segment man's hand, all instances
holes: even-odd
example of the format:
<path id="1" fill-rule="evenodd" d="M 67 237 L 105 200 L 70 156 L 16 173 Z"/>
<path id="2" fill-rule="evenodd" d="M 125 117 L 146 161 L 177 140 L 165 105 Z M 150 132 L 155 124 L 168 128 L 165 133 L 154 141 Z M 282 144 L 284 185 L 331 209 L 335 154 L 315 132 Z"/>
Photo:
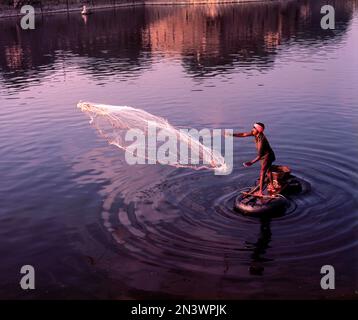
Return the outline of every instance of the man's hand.
<path id="1" fill-rule="evenodd" d="M 249 167 L 253 164 L 252 163 L 251 161 L 247 161 L 249 162 L 244 162 L 243 165 L 245 167 Z"/>

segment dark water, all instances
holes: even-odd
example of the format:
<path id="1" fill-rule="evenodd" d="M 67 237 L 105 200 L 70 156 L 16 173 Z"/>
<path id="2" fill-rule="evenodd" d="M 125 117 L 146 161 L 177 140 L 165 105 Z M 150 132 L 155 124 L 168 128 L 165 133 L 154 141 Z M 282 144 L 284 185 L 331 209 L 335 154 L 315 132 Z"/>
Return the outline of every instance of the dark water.
<path id="1" fill-rule="evenodd" d="M 214 298 L 355 298 L 357 293 L 357 182 L 358 20 L 357 1 L 336 1 L 336 31 L 325 31 L 320 28 L 320 1 L 294 1 L 285 5 L 276 3 L 217 6 L 131 8 L 97 13 L 84 19 L 77 14 L 38 17 L 36 31 L 22 31 L 15 19 L 0 21 L 0 272 L 0 298 L 7 298 Z M 282 217 L 270 220 L 244 217 L 233 212 L 232 205 L 237 190 L 253 184 L 258 174 L 258 165 L 245 170 L 240 164 L 255 157 L 252 139 L 235 141 L 235 169 L 230 176 L 215 176 L 210 172 L 151 165 L 130 166 L 125 163 L 123 153 L 98 137 L 85 116 L 75 108 L 79 100 L 137 107 L 166 118 L 174 125 L 188 127 L 250 129 L 254 121 L 264 122 L 279 163 L 289 165 L 295 174 L 312 183 L 312 193 L 295 199 L 295 208 Z M 36 290 L 29 292 L 20 290 L 20 267 L 26 264 L 34 265 L 36 272 Z M 320 289 L 320 268 L 327 264 L 336 267 L 336 290 L 326 291 Z M 262 271 L 261 276 L 250 273 L 250 267 Z"/>

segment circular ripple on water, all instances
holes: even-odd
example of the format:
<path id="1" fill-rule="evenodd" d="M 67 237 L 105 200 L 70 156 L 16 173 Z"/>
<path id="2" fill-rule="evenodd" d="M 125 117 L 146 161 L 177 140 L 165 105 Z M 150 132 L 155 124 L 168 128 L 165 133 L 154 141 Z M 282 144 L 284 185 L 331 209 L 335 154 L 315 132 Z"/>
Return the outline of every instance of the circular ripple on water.
<path id="1" fill-rule="evenodd" d="M 311 151 L 311 163 L 312 169 L 300 176 L 313 184 L 311 193 L 292 198 L 293 209 L 283 216 L 273 219 L 260 219 L 241 215 L 233 210 L 234 201 L 239 189 L 253 181 L 254 175 L 245 173 L 246 179 L 241 170 L 227 177 L 214 176 L 212 172 L 175 170 L 155 186 L 139 188 L 128 197 L 122 197 L 121 193 L 111 195 L 110 205 L 103 214 L 105 225 L 112 234 L 121 250 L 143 262 L 161 267 L 201 271 L 212 274 L 235 273 L 240 266 L 247 267 L 258 261 L 292 262 L 318 258 L 349 249 L 356 245 L 356 240 L 351 236 L 356 223 L 352 223 L 353 213 L 343 214 L 347 210 L 355 210 L 356 200 L 341 170 L 330 162 L 324 163 L 319 159 L 315 159 Z M 293 163 L 298 159 L 287 157 Z"/>

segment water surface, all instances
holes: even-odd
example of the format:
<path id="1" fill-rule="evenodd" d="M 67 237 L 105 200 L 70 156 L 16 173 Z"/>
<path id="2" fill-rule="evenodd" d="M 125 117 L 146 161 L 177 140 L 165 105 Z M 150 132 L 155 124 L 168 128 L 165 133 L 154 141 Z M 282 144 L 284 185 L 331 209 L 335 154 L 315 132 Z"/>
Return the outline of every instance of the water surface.
<path id="1" fill-rule="evenodd" d="M 85 18 L 75 14 L 38 17 L 35 31 L 22 31 L 17 20 L 0 20 L 0 202 L 0 298 L 153 298 L 166 297 L 255 299 L 262 298 L 351 298 L 357 295 L 357 182 L 358 20 L 357 1 L 336 1 L 336 31 L 325 31 L 320 28 L 320 1 L 238 5 L 129 8 L 98 12 Z M 232 211 L 233 201 L 239 189 L 253 184 L 258 174 L 258 165 L 245 170 L 240 164 L 254 157 L 255 151 L 252 139 L 235 140 L 235 168 L 230 176 L 216 176 L 209 172 L 150 165 L 128 166 L 121 151 L 105 143 L 88 124 L 88 119 L 75 108 L 80 99 L 115 105 L 130 105 L 168 119 L 173 125 L 196 128 L 231 128 L 245 131 L 256 121 L 264 122 L 279 163 L 289 165 L 296 175 L 312 183 L 312 193 L 295 199 L 293 208 L 285 216 L 270 220 L 245 217 Z M 19 288 L 20 268 L 26 263 L 36 268 L 36 290 L 30 293 Z M 320 287 L 320 267 L 327 264 L 336 267 L 336 291 L 323 291 Z M 252 268 L 263 271 L 261 275 L 251 274 Z"/>

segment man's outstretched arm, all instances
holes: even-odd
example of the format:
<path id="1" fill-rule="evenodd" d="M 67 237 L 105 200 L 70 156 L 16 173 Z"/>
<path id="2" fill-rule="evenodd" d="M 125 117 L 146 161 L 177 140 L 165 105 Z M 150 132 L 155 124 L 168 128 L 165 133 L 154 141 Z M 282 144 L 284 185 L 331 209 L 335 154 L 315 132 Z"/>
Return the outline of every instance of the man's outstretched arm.
<path id="1" fill-rule="evenodd" d="M 245 132 L 243 133 L 234 133 L 233 136 L 236 137 L 246 137 L 253 136 L 252 132 Z"/>
<path id="2" fill-rule="evenodd" d="M 248 132 L 240 133 L 236 132 L 238 133 L 233 133 L 232 136 L 235 137 L 246 137 L 253 136 L 252 132 Z"/>

